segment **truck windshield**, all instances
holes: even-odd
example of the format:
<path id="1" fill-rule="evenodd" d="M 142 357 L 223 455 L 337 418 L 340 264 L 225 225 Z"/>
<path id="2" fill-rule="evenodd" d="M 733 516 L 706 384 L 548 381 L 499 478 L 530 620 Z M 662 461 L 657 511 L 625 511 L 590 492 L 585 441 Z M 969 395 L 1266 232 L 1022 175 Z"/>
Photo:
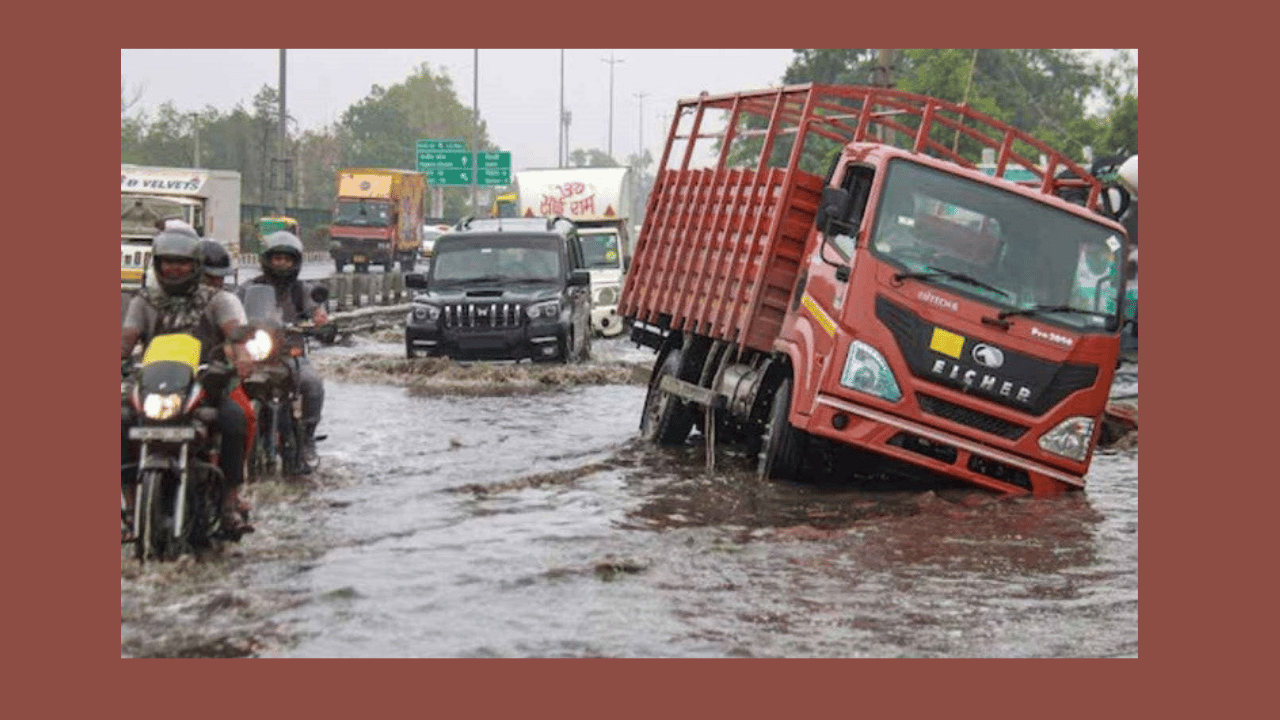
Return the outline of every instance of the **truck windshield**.
<path id="1" fill-rule="evenodd" d="M 584 233 L 579 236 L 584 256 L 585 266 L 589 269 L 618 269 L 620 265 L 620 256 L 618 238 L 616 233 Z"/>
<path id="2" fill-rule="evenodd" d="M 487 280 L 541 281 L 554 282 L 564 278 L 559 250 L 554 239 L 498 237 L 476 238 L 470 237 L 464 240 L 441 239 L 436 245 L 430 273 L 433 280 L 442 283 Z"/>
<path id="3" fill-rule="evenodd" d="M 898 277 L 915 277 L 979 299 L 1001 308 L 1003 314 L 1029 314 L 1079 330 L 1115 328 L 1120 293 L 1123 238 L 1103 225 L 1013 193 L 896 158 L 889 166 L 869 245 L 875 255 L 902 269 Z"/>
<path id="4" fill-rule="evenodd" d="M 390 202 L 364 199 L 340 199 L 337 203 L 334 218 L 334 224 L 357 226 L 386 227 L 390 224 Z"/>
<path id="5" fill-rule="evenodd" d="M 177 218 L 196 226 L 192 204 L 164 197 L 121 195 L 121 237 L 144 236 L 149 239 L 156 234 L 158 220 Z"/>

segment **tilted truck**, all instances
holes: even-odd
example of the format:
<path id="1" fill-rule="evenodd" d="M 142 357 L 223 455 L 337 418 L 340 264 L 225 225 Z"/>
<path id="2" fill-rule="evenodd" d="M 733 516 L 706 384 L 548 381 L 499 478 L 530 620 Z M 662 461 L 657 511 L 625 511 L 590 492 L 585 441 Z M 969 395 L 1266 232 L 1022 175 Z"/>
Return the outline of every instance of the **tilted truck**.
<path id="1" fill-rule="evenodd" d="M 591 279 L 593 332 L 605 336 L 619 335 L 624 328 L 617 306 L 632 246 L 629 224 L 633 216 L 635 186 L 632 169 L 623 167 L 540 169 L 517 172 L 514 185 L 519 201 L 519 214 L 524 217 L 566 217 L 576 222 Z"/>
<path id="2" fill-rule="evenodd" d="M 203 237 L 213 239 L 224 245 L 233 258 L 239 254 L 241 176 L 238 171 L 144 166 L 121 164 L 121 291 L 138 289 L 147 282 L 152 240 L 157 231 L 157 222 L 170 219 L 179 219 L 191 225 Z"/>
<path id="3" fill-rule="evenodd" d="M 701 427 L 712 464 L 717 433 L 758 449 L 758 473 L 777 480 L 809 477 L 811 467 L 839 467 L 882 478 L 920 479 L 944 485 L 954 480 L 1005 494 L 1046 494 L 1083 487 L 1117 363 L 1125 282 L 1116 259 L 1126 257 L 1128 241 L 1123 226 L 1097 212 L 1100 184 L 1089 172 L 1027 134 L 962 105 L 882 88 L 801 85 L 683 100 L 678 102 L 618 312 L 633 323 L 631 338 L 657 350 L 641 420 L 641 437 L 662 444 L 684 443 L 695 425 Z M 985 174 L 952 148 L 964 143 L 996 148 L 998 168 L 1014 163 L 1033 172 L 1035 179 L 1023 185 Z M 1085 189 L 1084 207 L 1059 198 L 1060 192 Z M 714 153 L 709 169 L 690 167 L 697 153 Z M 1043 170 L 1027 158 L 1045 155 Z"/>
<path id="4" fill-rule="evenodd" d="M 421 249 L 426 182 L 423 173 L 394 169 L 347 168 L 338 171 L 336 197 L 330 233 L 330 254 L 339 273 L 350 263 L 356 272 L 367 272 L 370 264 L 381 265 L 390 273 L 398 261 L 403 272 L 412 271 Z"/>

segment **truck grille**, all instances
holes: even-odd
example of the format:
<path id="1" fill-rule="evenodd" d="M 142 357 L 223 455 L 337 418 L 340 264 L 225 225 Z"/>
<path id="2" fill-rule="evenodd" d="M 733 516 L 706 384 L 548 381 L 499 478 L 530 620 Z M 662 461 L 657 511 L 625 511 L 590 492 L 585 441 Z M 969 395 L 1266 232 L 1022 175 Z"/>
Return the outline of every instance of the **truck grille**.
<path id="1" fill-rule="evenodd" d="M 1018 440 L 1028 428 L 933 396 L 917 392 L 917 401 L 923 411 L 979 430 L 1011 440 Z"/>
<path id="2" fill-rule="evenodd" d="M 488 303 L 464 303 L 448 305 L 443 308 L 443 318 L 445 327 L 452 328 L 506 328 L 520 325 L 524 307 L 517 303 Z"/>

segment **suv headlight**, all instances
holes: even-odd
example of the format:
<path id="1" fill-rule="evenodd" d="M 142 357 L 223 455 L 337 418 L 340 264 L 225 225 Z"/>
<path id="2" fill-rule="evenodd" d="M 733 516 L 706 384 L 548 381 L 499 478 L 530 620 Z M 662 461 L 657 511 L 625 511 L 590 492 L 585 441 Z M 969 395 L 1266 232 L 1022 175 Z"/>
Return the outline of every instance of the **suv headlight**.
<path id="1" fill-rule="evenodd" d="M 900 400 L 902 395 L 893 373 L 881 353 L 871 346 L 863 342 L 855 340 L 850 345 L 845 366 L 840 381 L 842 386 L 879 397 L 892 402 Z"/>
<path id="2" fill-rule="evenodd" d="M 439 307 L 427 304 L 415 304 L 410 313 L 410 322 L 433 322 L 439 318 L 441 311 Z"/>
<path id="3" fill-rule="evenodd" d="M 1063 421 L 1042 436 L 1038 442 L 1039 447 L 1048 452 L 1080 462 L 1084 461 L 1089 449 L 1089 444 L 1093 434 L 1095 421 L 1092 417 L 1074 416 Z"/>
<path id="4" fill-rule="evenodd" d="M 542 318 L 557 318 L 560 312 L 560 300 L 555 300 L 533 303 L 526 308 L 526 313 L 531 320 L 536 320 Z"/>

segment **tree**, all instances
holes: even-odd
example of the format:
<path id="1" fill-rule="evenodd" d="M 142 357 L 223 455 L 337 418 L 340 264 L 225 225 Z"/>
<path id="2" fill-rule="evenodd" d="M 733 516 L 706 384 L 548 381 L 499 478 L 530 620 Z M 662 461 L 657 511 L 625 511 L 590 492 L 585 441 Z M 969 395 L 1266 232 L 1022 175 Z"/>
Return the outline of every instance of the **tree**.
<path id="1" fill-rule="evenodd" d="M 339 135 L 346 148 L 344 163 L 354 165 L 406 168 L 416 168 L 416 140 L 424 138 L 472 138 L 474 112 L 461 104 L 449 76 L 443 73 L 434 74 L 426 62 L 402 83 L 386 88 L 374 84 L 369 95 L 348 109 L 339 123 Z M 470 188 L 447 188 L 444 193 L 446 215 L 454 218 L 471 213 Z M 486 123 L 480 122 L 476 131 L 475 152 L 498 150 L 488 139 Z"/>
<path id="2" fill-rule="evenodd" d="M 618 167 L 622 165 L 606 152 L 602 150 L 594 148 L 588 149 L 575 149 L 569 155 L 569 161 L 572 167 Z"/>

